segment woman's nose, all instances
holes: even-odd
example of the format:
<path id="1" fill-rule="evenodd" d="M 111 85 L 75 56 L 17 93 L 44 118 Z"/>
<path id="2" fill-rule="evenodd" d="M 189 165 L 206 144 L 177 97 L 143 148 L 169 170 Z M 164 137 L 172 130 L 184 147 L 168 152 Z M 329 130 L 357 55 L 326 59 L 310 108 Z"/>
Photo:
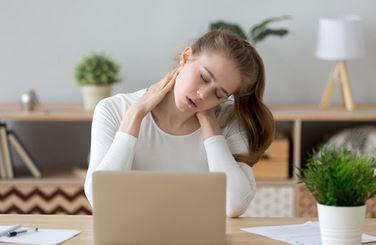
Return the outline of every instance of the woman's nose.
<path id="1" fill-rule="evenodd" d="M 212 88 L 211 90 L 210 86 L 201 86 L 199 90 L 198 91 L 198 95 L 200 98 L 200 99 L 204 100 L 210 97 L 211 92 Z"/>

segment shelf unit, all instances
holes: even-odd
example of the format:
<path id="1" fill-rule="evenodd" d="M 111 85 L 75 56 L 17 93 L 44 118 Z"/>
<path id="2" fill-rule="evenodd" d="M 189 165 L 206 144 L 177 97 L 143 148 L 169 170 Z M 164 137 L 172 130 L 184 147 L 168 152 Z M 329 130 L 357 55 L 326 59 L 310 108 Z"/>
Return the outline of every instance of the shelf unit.
<path id="1" fill-rule="evenodd" d="M 65 169 L 52 169 L 44 168 L 42 171 L 42 178 L 38 179 L 37 178 L 25 177 L 0 180 L 0 213 L 10 213 L 27 214 L 31 213 L 50 214 L 91 214 L 91 208 L 85 196 L 83 187 L 84 179 L 82 176 L 76 176 L 73 171 Z M 92 120 L 92 112 L 84 109 L 80 103 L 46 103 L 35 111 L 31 112 L 27 112 L 21 111 L 21 106 L 17 103 L 0 103 L 0 122 L 16 121 L 33 122 L 80 122 Z"/>
<path id="2" fill-rule="evenodd" d="M 355 122 L 355 124 L 364 123 L 368 123 L 376 125 L 376 105 L 358 105 L 354 111 L 348 111 L 341 107 L 332 107 L 324 110 L 319 108 L 318 105 L 271 105 L 270 107 L 275 119 L 277 123 L 277 131 L 278 129 L 278 122 L 286 122 L 291 124 L 291 128 L 288 129 L 291 137 L 292 149 L 292 177 L 296 178 L 297 174 L 296 167 L 302 167 L 303 158 L 307 152 L 302 152 L 302 144 L 306 139 L 303 130 L 304 123 L 316 123 L 329 122 L 333 123 L 340 122 Z"/>
<path id="3" fill-rule="evenodd" d="M 291 212 L 287 215 L 298 216 L 315 215 L 315 203 L 306 191 L 296 184 L 297 167 L 301 167 L 306 153 L 311 150 L 314 145 L 312 140 L 310 140 L 306 131 L 311 127 L 322 130 L 316 136 L 325 132 L 327 126 L 322 124 L 332 123 L 333 125 L 340 124 L 344 127 L 347 125 L 355 125 L 368 123 L 376 126 L 376 105 L 357 105 L 354 111 L 347 111 L 341 107 L 333 107 L 324 110 L 319 109 L 318 105 L 311 105 L 295 104 L 293 105 L 269 105 L 275 119 L 277 126 L 277 130 L 285 132 L 290 141 L 289 163 L 290 169 L 290 178 L 285 180 L 279 180 L 267 179 L 257 181 L 258 189 L 259 193 L 264 192 L 265 196 L 274 196 L 276 199 L 269 202 L 274 204 L 277 199 L 281 199 L 278 193 L 282 190 L 286 190 L 286 195 L 289 200 L 289 207 Z M 37 112 L 22 112 L 18 103 L 0 103 L 0 122 L 15 121 L 32 121 L 36 122 L 57 121 L 92 121 L 92 112 L 84 110 L 80 104 L 76 103 L 46 103 Z M 83 178 L 75 177 L 70 173 L 65 173 L 61 176 L 53 175 L 44 177 L 40 179 L 26 178 L 19 179 L 1 180 L 0 181 L 2 187 L 33 186 L 40 188 L 44 186 L 55 186 L 56 188 L 74 185 L 78 188 L 76 195 L 81 195 L 84 199 L 83 186 Z M 5 197 L 11 196 L 0 189 L 0 203 L 4 203 Z M 376 217 L 376 203 L 371 208 L 371 217 Z M 88 203 L 83 202 L 82 206 L 89 210 Z M 331 130 L 338 128 L 332 125 Z M 0 213 L 3 212 L 0 205 Z M 258 205 L 253 205 L 256 209 Z"/>
<path id="4" fill-rule="evenodd" d="M 257 181 L 258 186 L 256 196 L 246 213 L 249 216 L 317 216 L 316 203 L 311 194 L 305 187 L 297 184 L 297 168 L 304 167 L 304 160 L 307 156 L 307 153 L 311 153 L 312 149 L 322 142 L 325 137 L 341 129 L 354 126 L 365 125 L 372 125 L 376 126 L 376 105 L 357 105 L 354 111 L 347 111 L 342 107 L 332 107 L 324 110 L 319 109 L 318 105 L 271 105 L 270 108 L 274 116 L 277 126 L 277 130 L 284 132 L 290 140 L 290 156 L 289 160 L 290 170 L 290 179 L 284 181 L 266 180 Z M 367 206 L 367 217 L 376 217 L 376 198 L 368 201 Z M 265 207 L 272 203 L 274 207 Z M 280 195 L 281 191 L 284 195 Z"/>

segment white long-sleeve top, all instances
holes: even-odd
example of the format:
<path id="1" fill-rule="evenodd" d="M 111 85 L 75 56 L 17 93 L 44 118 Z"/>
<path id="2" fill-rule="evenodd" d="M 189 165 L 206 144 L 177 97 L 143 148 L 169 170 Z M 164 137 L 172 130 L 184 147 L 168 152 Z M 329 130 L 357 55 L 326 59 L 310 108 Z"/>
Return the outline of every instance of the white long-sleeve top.
<path id="1" fill-rule="evenodd" d="M 212 136 L 204 140 L 200 128 L 191 134 L 185 135 L 172 135 L 159 128 L 150 112 L 145 116 L 141 123 L 139 135 L 136 139 L 133 135 L 118 131 L 125 111 L 145 93 L 146 88 L 133 93 L 123 94 L 118 94 L 100 101 L 94 110 L 91 133 L 91 147 L 90 162 L 85 181 L 85 193 L 92 206 L 92 173 L 97 170 L 115 170 L 124 171 L 139 170 L 209 172 L 224 172 L 227 178 L 226 213 L 228 217 L 237 217 L 244 213 L 248 207 L 255 194 L 256 188 L 253 172 L 251 167 L 242 162 L 237 162 L 231 154 L 247 154 L 249 150 L 245 132 L 240 125 L 238 120 L 233 120 L 223 130 L 221 135 Z M 232 100 L 221 104 L 221 109 L 217 119 L 220 124 L 224 121 L 233 104 Z"/>

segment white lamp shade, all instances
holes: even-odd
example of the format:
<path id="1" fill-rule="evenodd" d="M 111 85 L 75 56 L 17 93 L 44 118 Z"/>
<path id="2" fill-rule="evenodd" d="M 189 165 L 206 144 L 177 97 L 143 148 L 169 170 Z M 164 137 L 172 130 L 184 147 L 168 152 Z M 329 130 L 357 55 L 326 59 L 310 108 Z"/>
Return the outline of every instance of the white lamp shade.
<path id="1" fill-rule="evenodd" d="M 330 60 L 345 60 L 352 59 L 364 56 L 365 52 L 364 42 L 362 28 L 362 19 L 358 16 L 354 16 L 350 15 L 346 16 L 331 18 L 321 18 L 319 21 L 318 37 L 317 42 L 316 56 L 321 59 Z"/>

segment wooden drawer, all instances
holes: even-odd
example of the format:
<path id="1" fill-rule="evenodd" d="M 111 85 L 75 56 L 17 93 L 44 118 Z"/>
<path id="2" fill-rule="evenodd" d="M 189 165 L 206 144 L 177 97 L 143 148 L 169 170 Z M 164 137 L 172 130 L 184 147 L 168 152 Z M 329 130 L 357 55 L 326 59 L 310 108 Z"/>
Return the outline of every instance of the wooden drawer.
<path id="1" fill-rule="evenodd" d="M 279 138 L 281 139 L 275 139 L 268 149 L 266 151 L 264 154 L 264 160 L 277 161 L 288 161 L 288 148 L 289 144 L 288 143 L 288 139 L 284 138 Z"/>
<path id="2" fill-rule="evenodd" d="M 262 158 L 253 168 L 256 179 L 261 180 L 263 179 L 278 180 L 288 179 L 288 162 L 289 144 L 288 139 L 284 138 L 275 139 L 271 145 L 264 154 Z"/>

